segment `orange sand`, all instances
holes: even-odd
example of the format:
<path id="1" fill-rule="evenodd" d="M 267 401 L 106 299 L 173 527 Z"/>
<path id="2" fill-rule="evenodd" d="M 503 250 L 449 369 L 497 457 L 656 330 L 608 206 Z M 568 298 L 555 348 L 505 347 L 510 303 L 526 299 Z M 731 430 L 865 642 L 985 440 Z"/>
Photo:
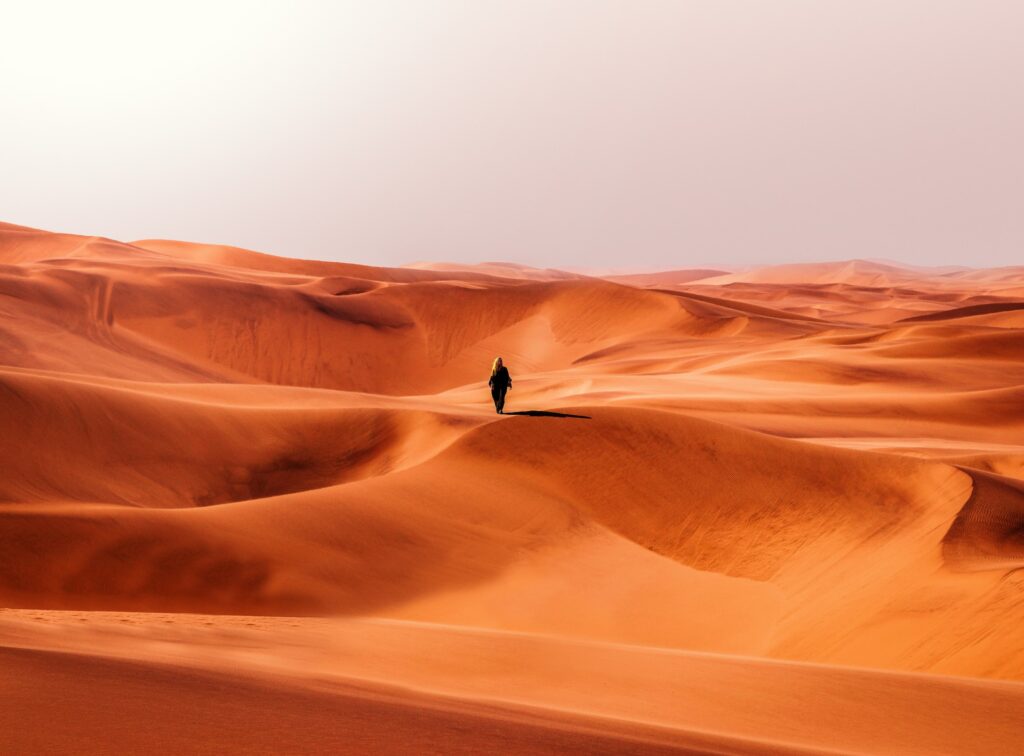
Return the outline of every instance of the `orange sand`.
<path id="1" fill-rule="evenodd" d="M 1014 752 L 1024 731 L 1024 382 L 1024 269 L 926 271 L 863 261 L 773 267 L 738 273 L 686 270 L 603 279 L 512 265 L 424 265 L 395 269 L 286 259 L 235 248 L 160 241 L 129 244 L 0 225 L 0 607 L 3 709 L 0 750 L 261 750 L 471 752 L 839 751 Z M 501 353 L 515 380 L 506 409 L 571 414 L 496 417 L 485 384 L 488 365 Z M 131 706 L 98 705 L 122 689 L 132 690 Z"/>

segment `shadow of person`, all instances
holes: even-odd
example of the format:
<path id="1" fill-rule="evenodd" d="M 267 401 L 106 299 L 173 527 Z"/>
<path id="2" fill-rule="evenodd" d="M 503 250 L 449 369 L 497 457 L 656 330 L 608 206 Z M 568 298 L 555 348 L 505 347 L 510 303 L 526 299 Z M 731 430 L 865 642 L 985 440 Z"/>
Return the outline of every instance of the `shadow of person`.
<path id="1" fill-rule="evenodd" d="M 578 419 L 592 419 L 591 416 L 540 410 L 529 410 L 525 411 L 504 412 L 505 415 L 513 415 L 537 417 L 577 418 Z"/>

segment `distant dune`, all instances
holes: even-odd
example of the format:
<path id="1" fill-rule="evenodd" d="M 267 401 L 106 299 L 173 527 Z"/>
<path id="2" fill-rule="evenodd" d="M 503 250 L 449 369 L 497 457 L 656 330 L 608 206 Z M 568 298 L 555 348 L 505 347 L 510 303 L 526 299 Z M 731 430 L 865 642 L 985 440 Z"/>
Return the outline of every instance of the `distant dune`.
<path id="1" fill-rule="evenodd" d="M 689 283 L 694 281 L 730 275 L 726 271 L 710 269 L 686 269 L 682 270 L 631 274 L 605 277 L 609 280 L 630 285 L 646 287 L 667 286 Z"/>
<path id="2" fill-rule="evenodd" d="M 264 742 L 282 749 L 408 749 L 429 737 L 457 752 L 476 752 L 502 738 L 511 752 L 814 751 L 1014 752 L 1023 733 L 1024 649 L 1018 641 L 1024 611 L 1024 269 L 922 269 L 868 260 L 772 266 L 740 272 L 697 269 L 601 277 L 501 263 L 390 268 L 283 258 L 233 247 L 160 240 L 128 242 L 0 225 L 0 661 L 32 684 L 6 687 L 0 744 L 15 750 L 173 749 L 191 737 L 215 749 L 218 735 L 195 720 L 193 700 L 211 708 L 240 748 L 261 706 L 274 709 Z M 506 417 L 495 415 L 486 384 L 491 360 L 500 354 L 514 377 Z M 179 723 L 129 735 L 149 706 Z M 66 719 L 77 740 L 22 723 Z M 342 720 L 371 739 L 341 741 L 330 723 Z M 124 711 L 91 702 L 131 689 Z M 229 688 L 252 713 L 217 703 Z M 55 686 L 65 690 L 71 711 L 46 700 Z"/>
<path id="3" fill-rule="evenodd" d="M 477 273 L 506 278 L 536 280 L 557 280 L 587 278 L 584 275 L 560 270 L 547 268 L 543 269 L 509 262 L 489 262 L 474 264 L 469 264 L 434 262 L 421 262 L 405 266 L 414 269 L 467 274 Z"/>

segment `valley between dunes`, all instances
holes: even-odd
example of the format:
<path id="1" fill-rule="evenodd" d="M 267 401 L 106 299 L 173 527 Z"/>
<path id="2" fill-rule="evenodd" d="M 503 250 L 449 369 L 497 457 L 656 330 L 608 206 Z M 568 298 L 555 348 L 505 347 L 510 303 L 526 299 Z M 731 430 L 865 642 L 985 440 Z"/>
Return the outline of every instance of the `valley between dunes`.
<path id="1" fill-rule="evenodd" d="M 0 667 L 0 751 L 57 751 L 537 753 L 1017 752 L 1024 724 L 1024 269 L 923 269 L 865 261 L 774 266 L 739 272 L 699 270 L 597 277 L 504 264 L 384 267 L 287 259 L 231 247 L 156 240 L 127 243 L 0 224 Z M 496 355 L 508 364 L 514 383 L 506 416 L 496 415 L 485 382 Z"/>

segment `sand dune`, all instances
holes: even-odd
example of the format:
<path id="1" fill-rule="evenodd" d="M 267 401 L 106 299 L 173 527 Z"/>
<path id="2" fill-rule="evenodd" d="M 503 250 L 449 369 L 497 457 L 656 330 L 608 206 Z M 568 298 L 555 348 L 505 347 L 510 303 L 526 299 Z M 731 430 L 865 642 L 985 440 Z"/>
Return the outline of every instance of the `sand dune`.
<path id="1" fill-rule="evenodd" d="M 454 436 L 471 420 L 455 422 L 447 416 L 415 409 L 406 411 L 323 402 L 306 408 L 288 405 L 288 393 L 262 392 L 279 398 L 280 405 L 239 403 L 188 392 L 187 387 L 119 381 L 94 382 L 45 372 L 0 370 L 0 401 L 6 474 L 0 485 L 0 501 L 21 502 L 74 500 L 125 504 L 138 507 L 180 507 L 203 506 L 327 486 L 393 470 L 436 452 L 447 434 Z M 53 456 L 60 454 L 61 464 L 53 465 Z"/>
<path id="2" fill-rule="evenodd" d="M 797 263 L 763 266 L 722 275 L 715 278 L 713 283 L 722 284 L 741 282 L 769 284 L 780 283 L 788 285 L 829 284 L 881 287 L 899 284 L 918 285 L 922 279 L 1006 281 L 1020 281 L 1022 273 L 1021 268 L 1003 268 L 980 271 L 959 267 L 930 268 L 885 261 L 856 259 L 846 261 Z"/>
<path id="3" fill-rule="evenodd" d="M 0 230 L 0 602 L 2 663 L 41 682 L 21 690 L 10 718 L 32 711 L 55 685 L 69 692 L 54 714 L 78 711 L 117 686 L 137 685 L 138 701 L 168 712 L 164 725 L 123 746 L 170 749 L 193 708 L 183 699 L 212 700 L 226 685 L 238 690 L 239 704 L 219 711 L 238 746 L 328 749 L 404 748 L 427 737 L 443 752 L 477 752 L 499 738 L 521 752 L 686 750 L 1011 751 L 1024 672 L 1024 651 L 1012 640 L 1024 619 L 1024 345 L 1020 270 L 923 269 L 866 261 L 778 266 L 739 272 L 683 270 L 602 278 L 502 263 L 391 268 L 288 259 L 227 246 L 153 240 L 128 243 L 3 225 Z M 500 353 L 514 374 L 508 417 L 495 416 L 485 384 L 490 361 Z M 99 709 L 73 726 L 94 748 L 127 714 Z M 244 706 L 274 706 L 281 714 L 262 742 L 246 740 Z M 70 742 L 16 726 L 0 745 L 61 748 Z M 344 745 L 329 717 L 372 734 Z M 218 734 L 199 727 L 194 750 L 217 750 Z M 530 660 L 521 679 L 509 672 L 522 657 Z"/>
<path id="4" fill-rule="evenodd" d="M 4 665 L 29 682 L 0 688 L 18 711 L 32 711 L 41 718 L 71 710 L 63 728 L 17 728 L 19 746 L 99 752 L 112 745 L 140 751 L 182 737 L 194 752 L 214 752 L 236 743 L 261 753 L 311 749 L 336 752 L 401 751 L 451 753 L 491 751 L 499 741 L 503 752 L 548 753 L 818 753 L 834 751 L 924 753 L 1011 753 L 1019 733 L 1020 686 L 1012 683 L 767 661 L 752 658 L 600 643 L 553 636 L 496 632 L 457 626 L 386 621 L 290 621 L 270 618 L 163 615 L 0 612 L 0 626 L 15 648 L 1 649 Z M 123 722 L 145 718 L 152 708 L 164 713 L 152 728 L 126 729 Z M 260 711 L 261 727 L 252 728 L 251 711 Z M 56 645 L 73 653 L 54 653 Z"/>
<path id="5" fill-rule="evenodd" d="M 615 282 L 644 287 L 662 287 L 688 283 L 699 280 L 729 275 L 727 271 L 711 269 L 685 269 L 673 271 L 665 271 L 653 273 L 643 273 L 608 276 L 606 278 Z"/>
<path id="6" fill-rule="evenodd" d="M 490 262 L 474 264 L 430 262 L 412 263 L 406 267 L 419 270 L 441 271 L 451 273 L 479 273 L 504 278 L 530 280 L 544 280 L 577 279 L 586 278 L 586 275 L 549 268 L 538 268 L 510 262 Z"/>
<path id="7" fill-rule="evenodd" d="M 717 745 L 728 739 L 661 731 L 655 728 L 572 715 L 550 716 L 514 707 L 498 708 L 360 686 L 338 691 L 309 690 L 279 679 L 253 680 L 236 676 L 68 655 L 1 649 L 6 683 L 16 677 L 29 682 L 4 690 L 5 700 L 15 705 L 4 712 L 35 712 L 36 722 L 0 716 L 8 734 L 7 745 L 21 752 L 107 753 L 112 749 L 136 752 L 161 750 L 174 741 L 192 753 L 214 753 L 238 749 L 251 753 L 309 752 L 354 753 L 415 751 L 434 754 L 477 754 L 500 741 L 503 753 L 525 754 L 578 752 L 600 754 L 639 753 L 676 753 L 690 746 Z M 125 728 L 125 722 L 147 722 L 145 727 Z M 263 712 L 259 727 L 253 727 L 254 712 Z M 48 718 L 60 720 L 60 727 L 52 727 Z M 69 710 L 79 713 L 71 719 L 64 714 Z M 62 691 L 56 701 L 51 692 Z"/>
<path id="8" fill-rule="evenodd" d="M 809 263 L 767 266 L 713 276 L 689 277 L 686 272 L 612 277 L 616 281 L 646 288 L 665 288 L 691 295 L 711 296 L 749 306 L 761 304 L 796 315 L 835 322 L 867 326 L 887 326 L 901 320 L 910 322 L 936 320 L 1018 310 L 1024 291 L 1024 281 L 1018 268 L 986 270 L 911 267 L 894 263 L 856 260 L 826 263 Z"/>

